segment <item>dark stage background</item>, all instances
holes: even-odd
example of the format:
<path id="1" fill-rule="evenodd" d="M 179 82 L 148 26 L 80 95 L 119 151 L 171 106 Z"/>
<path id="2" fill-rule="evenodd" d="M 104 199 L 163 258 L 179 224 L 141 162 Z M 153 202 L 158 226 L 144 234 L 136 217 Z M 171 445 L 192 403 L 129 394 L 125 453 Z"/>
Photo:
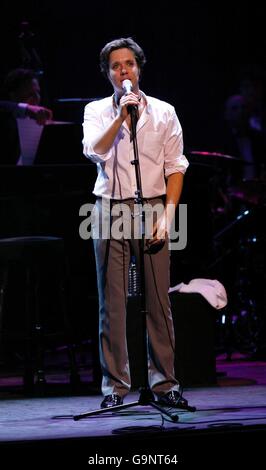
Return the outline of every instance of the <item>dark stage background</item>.
<path id="1" fill-rule="evenodd" d="M 21 21 L 27 21 L 34 36 L 32 43 L 40 60 L 38 67 L 44 71 L 41 80 L 43 103 L 54 109 L 54 119 L 74 120 L 77 128 L 73 134 L 74 150 L 64 152 L 61 170 L 27 171 L 21 172 L 18 182 L 10 172 L 8 181 L 2 168 L 1 191 L 8 192 L 15 180 L 20 188 L 19 205 L 11 199 L 1 212 L 1 236 L 12 236 L 30 234 L 52 234 L 64 237 L 70 261 L 72 281 L 71 315 L 79 336 L 87 337 L 91 324 L 91 318 L 86 312 L 95 310 L 96 286 L 92 245 L 79 239 L 78 230 L 80 220 L 78 213 L 80 205 L 93 200 L 91 193 L 96 173 L 95 168 L 83 159 L 81 144 L 81 121 L 85 103 L 92 98 L 101 98 L 111 93 L 111 87 L 101 75 L 98 64 L 99 52 L 105 43 L 117 37 L 132 36 L 143 48 L 147 57 L 141 87 L 146 93 L 168 101 L 174 105 L 183 128 L 186 154 L 189 158 L 191 151 L 220 151 L 216 136 L 225 99 L 238 91 L 239 81 L 246 71 L 258 67 L 265 72 L 266 58 L 265 16 L 261 2 L 204 2 L 188 1 L 180 2 L 166 1 L 159 3 L 103 1 L 94 2 L 77 0 L 73 2 L 35 0 L 14 5 L 9 1 L 1 4 L 1 59 L 0 68 L 1 80 L 10 69 L 21 65 L 18 37 Z M 212 202 L 213 178 L 217 169 L 223 171 L 224 161 L 216 162 L 215 168 L 207 162 L 206 168 L 191 164 L 185 184 L 183 202 L 189 202 L 188 247 L 182 252 L 172 254 L 172 284 L 198 277 L 218 278 L 234 297 L 237 283 L 225 252 L 230 254 L 231 242 L 216 253 L 213 249 L 213 223 Z M 65 140 L 55 135 L 46 155 L 51 167 L 53 147 Z M 263 268 L 251 265 L 252 252 L 248 252 L 251 274 L 260 276 Z M 36 180 L 43 193 L 50 193 L 50 198 L 36 199 Z M 229 233 L 234 245 L 238 244 L 239 234 L 238 230 Z M 69 162 L 75 166 L 73 173 L 63 166 Z M 260 260 L 264 244 L 255 254 Z M 63 104 L 60 99 L 71 99 Z M 79 169 L 79 163 L 86 166 Z M 26 186 L 29 193 L 23 193 Z M 75 98 L 83 101 L 70 101 Z M 255 220 L 261 219 L 261 214 Z"/>
<path id="2" fill-rule="evenodd" d="M 1 30 L 1 68 L 3 73 L 8 69 L 18 65 L 18 50 L 17 37 L 20 32 L 20 21 L 29 21 L 31 30 L 36 34 L 34 42 L 43 66 L 43 94 L 47 103 L 53 104 L 55 99 L 79 97 L 83 98 L 104 96 L 112 90 L 100 73 L 98 63 L 99 51 L 106 42 L 116 37 L 131 36 L 144 48 L 147 58 L 142 84 L 143 90 L 147 93 L 169 101 L 174 104 L 183 126 L 186 149 L 208 148 L 212 139 L 213 126 L 219 118 L 223 103 L 226 97 L 237 91 L 238 81 L 247 67 L 253 64 L 258 64 L 265 68 L 266 59 L 263 9 L 259 2 L 223 2 L 217 6 L 214 2 L 187 1 L 174 3 L 168 0 L 158 5 L 138 1 L 128 4 L 111 1 L 90 2 L 78 0 L 72 2 L 59 0 L 55 2 L 35 0 L 22 2 L 13 9 L 12 2 L 4 2 Z"/>

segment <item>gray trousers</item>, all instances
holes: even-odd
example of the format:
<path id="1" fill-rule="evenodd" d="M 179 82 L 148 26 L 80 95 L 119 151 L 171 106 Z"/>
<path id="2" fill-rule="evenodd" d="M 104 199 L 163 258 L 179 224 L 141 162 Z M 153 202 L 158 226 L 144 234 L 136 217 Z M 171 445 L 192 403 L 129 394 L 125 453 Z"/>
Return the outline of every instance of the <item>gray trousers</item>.
<path id="1" fill-rule="evenodd" d="M 99 338 L 100 360 L 102 371 L 102 391 L 103 395 L 114 393 L 124 396 L 129 392 L 131 385 L 126 335 L 126 315 L 128 284 L 128 271 L 131 254 L 135 255 L 138 263 L 140 246 L 139 239 L 134 238 L 134 226 L 136 222 L 136 218 L 129 215 L 128 219 L 124 216 L 122 227 L 123 231 L 121 238 L 117 239 L 111 234 L 104 239 L 102 225 L 113 224 L 119 220 L 117 215 L 110 218 L 110 213 L 103 208 L 103 199 L 98 199 L 95 203 L 93 228 L 96 234 L 95 227 L 100 224 L 100 231 L 94 240 L 94 246 L 96 263 L 99 300 Z M 170 261 L 168 243 L 166 242 L 153 252 L 145 248 L 144 253 L 145 291 L 147 316 L 146 321 L 148 337 L 148 375 L 149 385 L 152 391 L 159 396 L 171 390 L 179 390 L 179 384 L 174 375 L 174 330 L 168 293 L 170 278 Z M 125 226 L 129 223 L 131 227 L 131 238 L 123 237 Z M 152 206 L 159 202 L 163 206 L 162 199 L 155 198 L 148 201 Z M 133 212 L 134 200 L 122 201 L 127 204 L 131 212 Z M 116 206 L 116 213 L 119 213 L 119 202 L 113 202 Z"/>

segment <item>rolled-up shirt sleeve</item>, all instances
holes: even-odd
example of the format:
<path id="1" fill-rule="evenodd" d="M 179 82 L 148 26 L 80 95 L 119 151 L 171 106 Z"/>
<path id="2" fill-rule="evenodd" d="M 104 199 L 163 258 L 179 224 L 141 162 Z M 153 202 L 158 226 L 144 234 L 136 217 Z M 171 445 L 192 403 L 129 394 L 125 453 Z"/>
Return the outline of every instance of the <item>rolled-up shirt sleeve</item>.
<path id="1" fill-rule="evenodd" d="M 95 163 L 103 163 L 109 159 L 112 155 L 111 148 L 107 153 L 103 154 L 99 154 L 94 151 L 93 145 L 93 141 L 103 132 L 104 128 L 102 123 L 101 118 L 94 107 L 93 108 L 93 102 L 86 105 L 84 110 L 83 133 L 83 138 L 82 142 L 83 146 L 83 151 L 84 155 Z"/>
<path id="2" fill-rule="evenodd" d="M 183 153 L 183 137 L 182 128 L 180 123 L 174 110 L 169 120 L 166 134 L 164 153 L 165 153 L 164 168 L 165 176 L 166 178 L 172 174 L 180 172 L 184 174 L 189 166 L 189 162 Z"/>
<path id="3" fill-rule="evenodd" d="M 0 103 L 0 111 L 11 113 L 17 118 L 25 118 L 27 115 L 27 110 L 28 104 L 26 103 L 19 103 L 11 101 L 1 100 Z"/>

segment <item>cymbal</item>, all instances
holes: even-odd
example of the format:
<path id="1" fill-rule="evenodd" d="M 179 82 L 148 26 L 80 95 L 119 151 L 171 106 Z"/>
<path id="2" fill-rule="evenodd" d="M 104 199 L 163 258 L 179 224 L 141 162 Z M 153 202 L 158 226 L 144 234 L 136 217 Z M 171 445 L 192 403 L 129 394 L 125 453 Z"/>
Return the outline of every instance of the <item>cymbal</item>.
<path id="1" fill-rule="evenodd" d="M 207 162 L 211 162 L 212 159 L 213 161 L 213 163 L 216 158 L 224 160 L 232 161 L 236 161 L 240 162 L 242 161 L 238 158 L 233 156 L 220 153 L 216 152 L 200 151 L 190 151 L 189 154 L 196 157 L 198 156 L 199 157 L 198 162 L 200 158 L 201 159 L 204 160 L 205 157 L 207 157 Z"/>

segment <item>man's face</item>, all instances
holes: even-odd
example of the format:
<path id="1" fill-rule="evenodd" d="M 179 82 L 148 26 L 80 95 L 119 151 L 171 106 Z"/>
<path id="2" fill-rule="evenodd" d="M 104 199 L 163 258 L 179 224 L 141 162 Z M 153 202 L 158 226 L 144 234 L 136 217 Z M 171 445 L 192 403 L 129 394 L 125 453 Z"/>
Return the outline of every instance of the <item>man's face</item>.
<path id="1" fill-rule="evenodd" d="M 247 105 L 245 100 L 242 96 L 238 95 L 236 95 L 231 97 L 227 100 L 226 105 L 225 116 L 228 122 L 232 125 L 239 126 L 243 125 L 247 123 L 249 118 Z"/>
<path id="2" fill-rule="evenodd" d="M 109 58 L 109 71 L 108 75 L 109 79 L 112 84 L 114 89 L 117 93 L 121 94 L 122 88 L 122 84 L 123 80 L 127 79 L 131 81 L 133 86 L 133 91 L 138 91 L 138 86 L 140 71 L 133 52 L 127 48 L 121 48 L 111 52 Z"/>
<path id="3" fill-rule="evenodd" d="M 39 105 L 40 103 L 40 86 L 38 81 L 36 78 L 32 78 L 34 79 L 28 81 L 21 85 L 19 89 L 16 94 L 16 101 L 27 103 L 33 105 Z"/>

